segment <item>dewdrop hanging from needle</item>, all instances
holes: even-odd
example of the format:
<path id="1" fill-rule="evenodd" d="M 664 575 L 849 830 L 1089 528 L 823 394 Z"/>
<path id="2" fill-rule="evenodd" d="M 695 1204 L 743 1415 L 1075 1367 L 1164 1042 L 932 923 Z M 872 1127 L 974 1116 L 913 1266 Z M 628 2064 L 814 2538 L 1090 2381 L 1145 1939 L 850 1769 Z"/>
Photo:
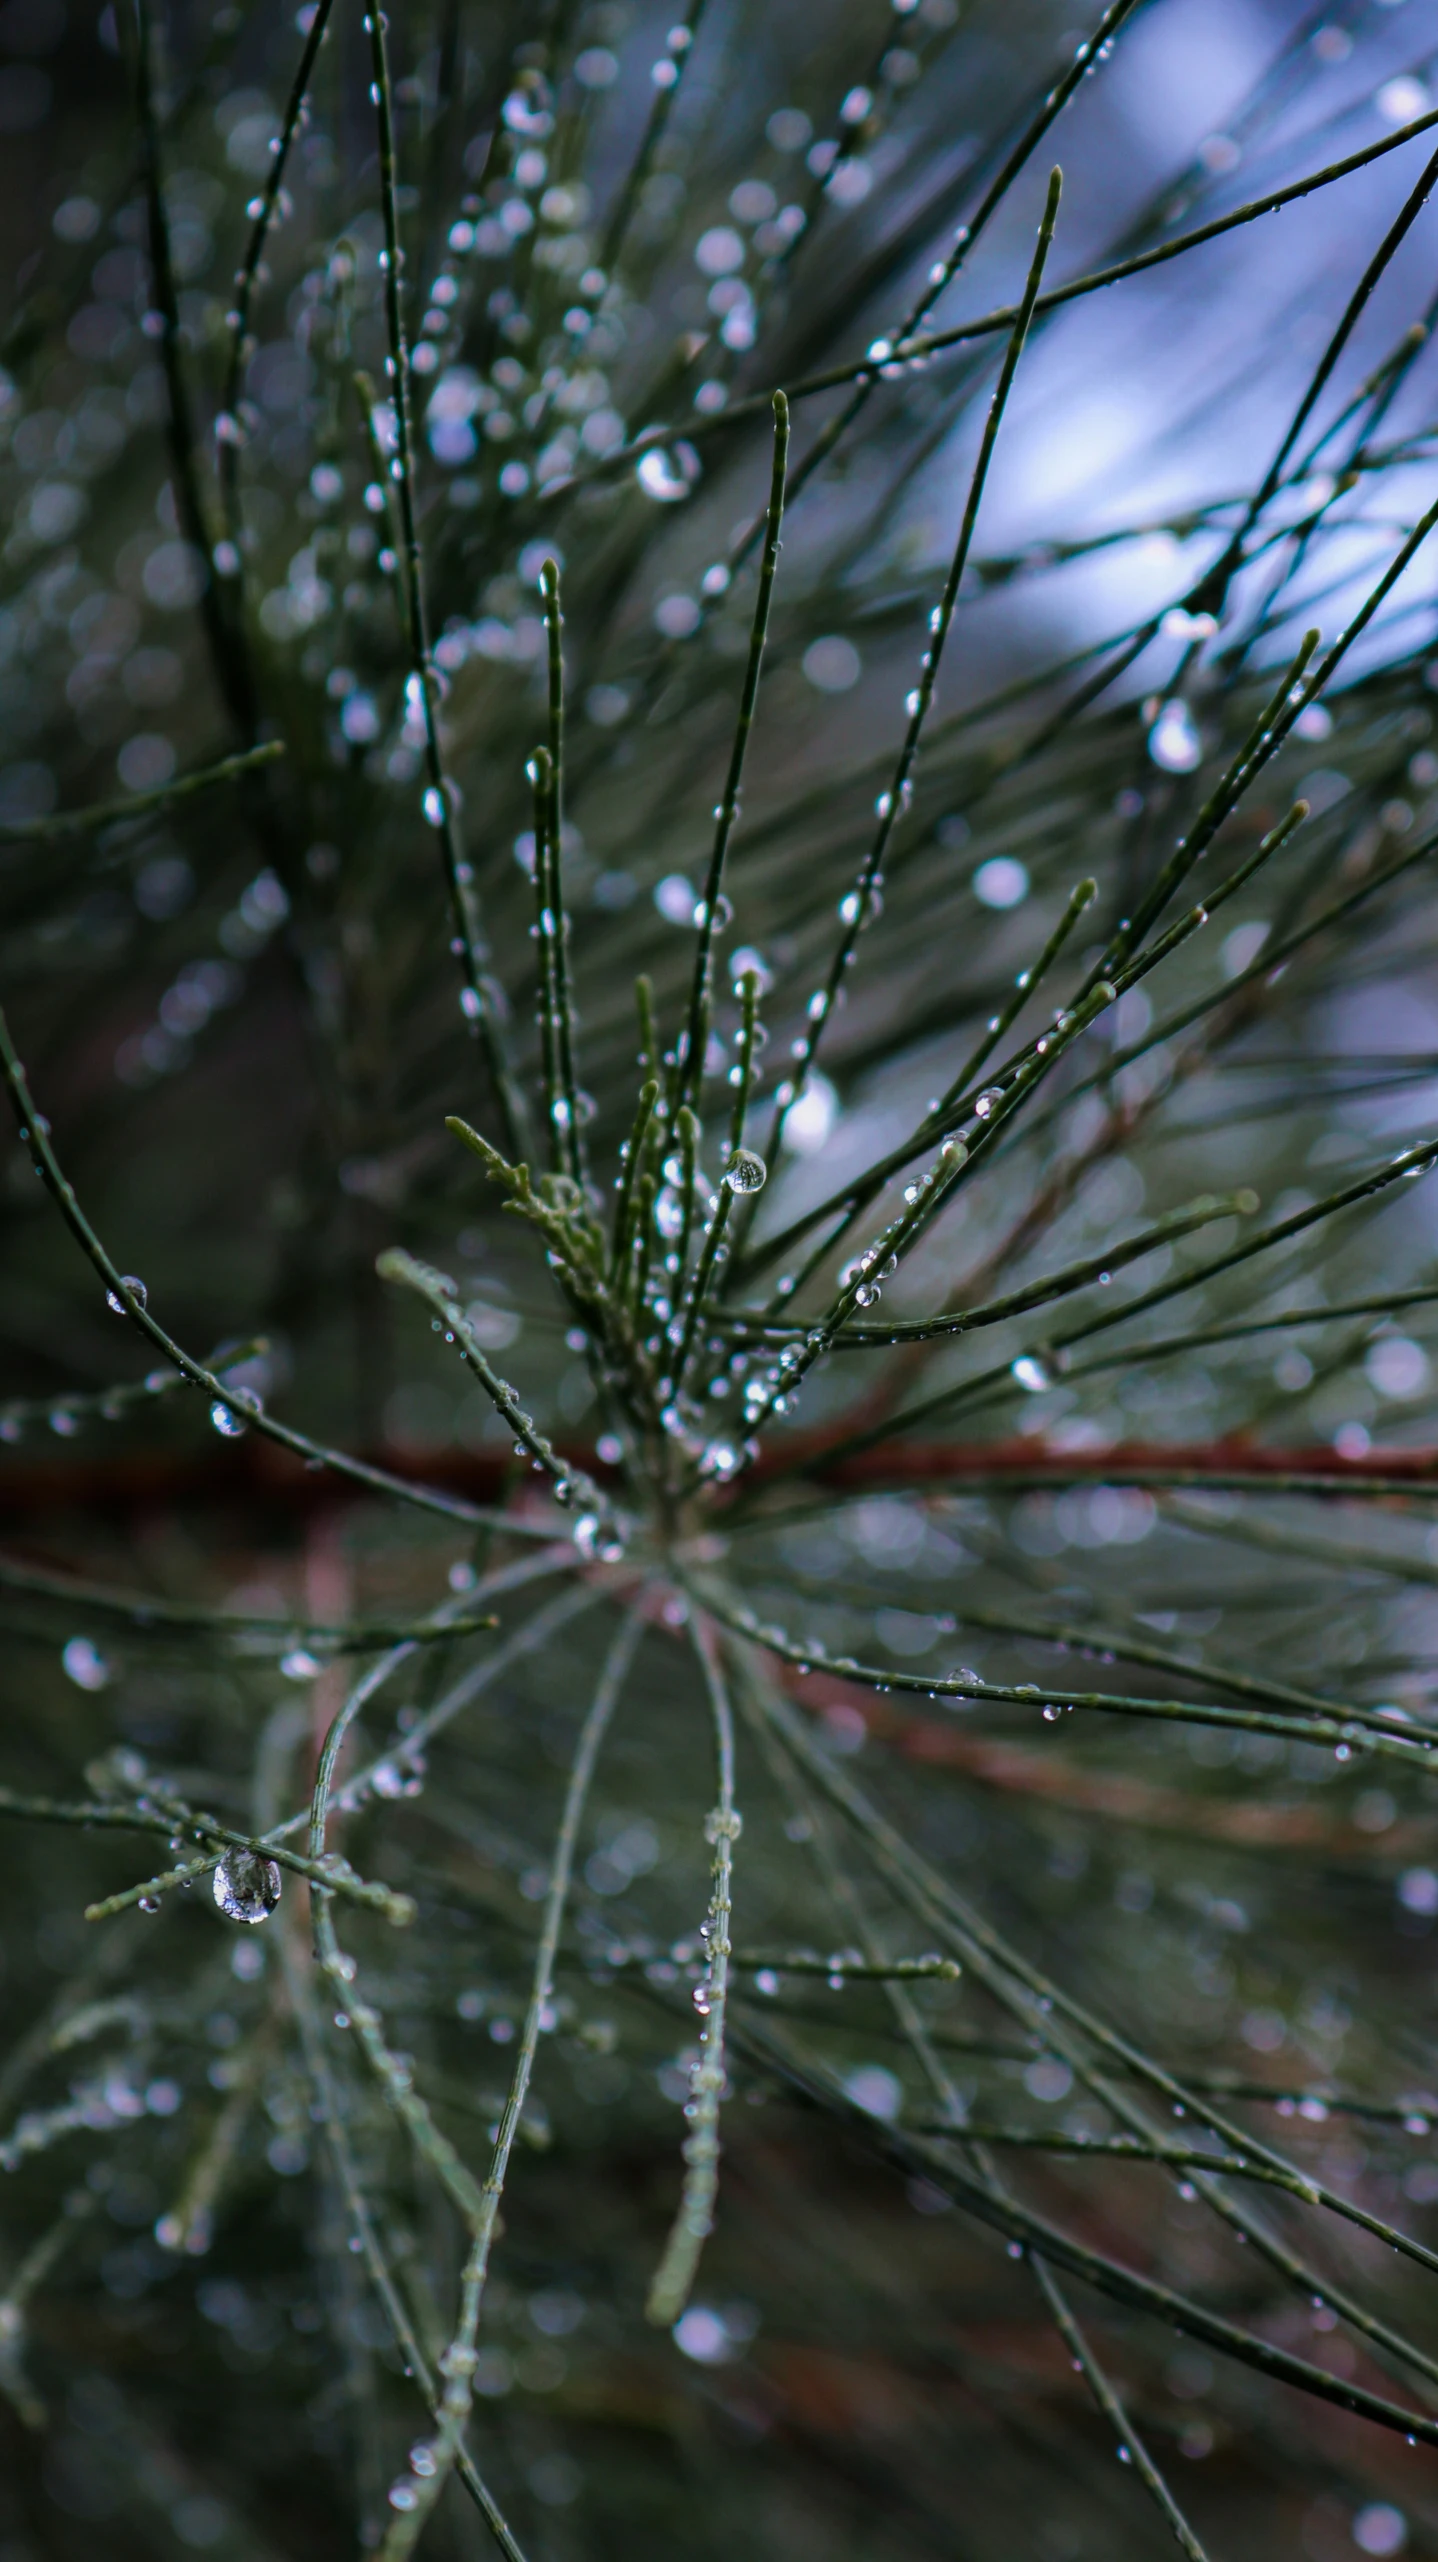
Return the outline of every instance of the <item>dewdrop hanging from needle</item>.
<path id="1" fill-rule="evenodd" d="M 216 1906 L 227 1919 L 243 1925 L 256 1925 L 267 1921 L 281 1899 L 281 1874 L 277 1863 L 244 1848 L 227 1851 L 213 1872 L 213 1893 Z"/>

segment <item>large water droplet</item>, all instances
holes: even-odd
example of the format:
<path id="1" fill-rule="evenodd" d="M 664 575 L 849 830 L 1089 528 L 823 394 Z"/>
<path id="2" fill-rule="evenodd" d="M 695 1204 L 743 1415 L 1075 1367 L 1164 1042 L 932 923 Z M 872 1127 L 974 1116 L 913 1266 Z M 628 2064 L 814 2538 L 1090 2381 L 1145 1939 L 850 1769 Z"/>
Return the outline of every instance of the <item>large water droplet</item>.
<path id="1" fill-rule="evenodd" d="M 228 1405 L 216 1400 L 211 1406 L 210 1417 L 213 1428 L 224 1437 L 234 1438 L 241 1437 L 247 1429 L 246 1422 Z"/>
<path id="2" fill-rule="evenodd" d="M 281 1875 L 277 1863 L 244 1848 L 227 1851 L 216 1866 L 213 1877 L 213 1891 L 216 1907 L 228 1918 L 240 1924 L 255 1925 L 267 1920 L 281 1898 Z"/>
<path id="3" fill-rule="evenodd" d="M 752 1194 L 762 1188 L 767 1178 L 767 1167 L 761 1156 L 747 1149 L 738 1148 L 733 1151 L 722 1180 L 731 1191 L 740 1194 Z"/>
<path id="4" fill-rule="evenodd" d="M 976 1117 L 986 1122 L 997 1111 L 1004 1098 L 1000 1089 L 990 1089 L 983 1092 L 977 1097 L 973 1107 Z"/>
<path id="5" fill-rule="evenodd" d="M 147 1305 L 147 1291 L 145 1283 L 136 1274 L 121 1275 L 122 1288 L 129 1292 L 135 1303 L 142 1309 Z M 106 1293 L 107 1307 L 113 1312 L 122 1316 L 129 1313 L 125 1302 L 115 1290 Z"/>
<path id="6" fill-rule="evenodd" d="M 1187 773 L 1196 769 L 1201 762 L 1202 748 L 1198 731 L 1189 707 L 1181 700 L 1175 699 L 1163 704 L 1148 734 L 1148 751 L 1152 760 L 1163 770 L 1176 773 Z"/>

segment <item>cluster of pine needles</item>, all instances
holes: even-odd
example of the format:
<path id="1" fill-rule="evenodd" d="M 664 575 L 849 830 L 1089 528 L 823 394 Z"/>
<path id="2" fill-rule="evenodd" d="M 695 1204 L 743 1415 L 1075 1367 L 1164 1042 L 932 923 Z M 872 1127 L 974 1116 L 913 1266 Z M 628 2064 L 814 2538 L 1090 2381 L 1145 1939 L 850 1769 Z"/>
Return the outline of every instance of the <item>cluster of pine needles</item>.
<path id="1" fill-rule="evenodd" d="M 1108 87 L 1138 112 L 1180 0 L 1114 0 L 1091 26 L 934 0 L 811 12 L 696 0 L 673 26 L 624 0 L 205 10 L 123 0 L 0 98 L 44 228 L 4 339 L 0 1063 L 18 1136 L 5 1173 L 0 1606 L 9 1641 L 0 2053 L 0 2562 L 106 2554 L 684 2556 L 1212 2557 L 1438 2552 L 1438 2076 L 1426 1944 L 1438 1907 L 1433 1017 L 1435 427 L 1414 256 L 1432 239 L 1430 66 L 1363 0 L 1277 29 L 1264 75 L 1190 164 L 1117 204 Z M 1208 488 L 1214 418 L 1174 400 L 1150 514 L 1080 509 L 1006 550 L 1045 403 L 1112 356 L 1106 314 L 1147 293 L 1156 384 L 1216 276 L 1240 312 L 1280 215 L 1321 221 L 1352 204 L 1352 274 L 1325 276 L 1321 331 L 1231 351 L 1267 384 L 1240 493 Z M 48 16 L 10 0 L 0 38 L 46 59 Z"/>

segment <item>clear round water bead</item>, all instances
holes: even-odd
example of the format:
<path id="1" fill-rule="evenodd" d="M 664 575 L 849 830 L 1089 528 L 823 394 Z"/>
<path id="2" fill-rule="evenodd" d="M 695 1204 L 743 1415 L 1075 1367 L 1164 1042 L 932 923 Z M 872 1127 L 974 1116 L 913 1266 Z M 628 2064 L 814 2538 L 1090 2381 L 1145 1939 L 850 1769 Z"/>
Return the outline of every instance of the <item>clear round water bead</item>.
<path id="1" fill-rule="evenodd" d="M 147 1306 L 147 1291 L 145 1283 L 136 1274 L 121 1275 L 121 1285 L 130 1295 L 135 1304 L 142 1310 Z M 129 1312 L 125 1302 L 115 1290 L 108 1290 L 106 1296 L 106 1304 L 110 1311 L 123 1316 Z"/>
<path id="2" fill-rule="evenodd" d="M 1202 761 L 1202 746 L 1197 726 L 1188 705 L 1179 698 L 1163 704 L 1148 733 L 1147 746 L 1152 761 L 1165 771 L 1183 773 L 1193 772 Z"/>
<path id="3" fill-rule="evenodd" d="M 252 1926 L 266 1921 L 281 1900 L 281 1874 L 276 1862 L 244 1849 L 227 1851 L 215 1868 L 213 1879 L 214 1900 L 219 1911 L 234 1922 Z"/>
<path id="4" fill-rule="evenodd" d="M 1025 1354 L 1018 1357 L 1010 1365 L 1012 1375 L 1018 1385 L 1027 1393 L 1038 1394 L 1053 1385 L 1053 1377 L 1049 1366 L 1041 1356 Z"/>
<path id="5" fill-rule="evenodd" d="M 764 1160 L 755 1152 L 738 1147 L 732 1153 L 723 1178 L 725 1185 L 733 1192 L 740 1194 L 753 1194 L 763 1187 L 767 1179 L 767 1167 Z"/>

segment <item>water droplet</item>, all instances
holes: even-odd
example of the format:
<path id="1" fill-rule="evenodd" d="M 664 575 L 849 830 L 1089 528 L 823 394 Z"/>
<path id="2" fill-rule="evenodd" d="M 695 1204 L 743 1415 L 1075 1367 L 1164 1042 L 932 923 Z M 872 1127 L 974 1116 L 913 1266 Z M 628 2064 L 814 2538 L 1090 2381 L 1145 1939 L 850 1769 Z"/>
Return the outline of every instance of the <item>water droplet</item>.
<path id="1" fill-rule="evenodd" d="M 1039 1393 L 1053 1385 L 1051 1373 L 1043 1359 L 1032 1355 L 1021 1355 L 1011 1363 L 1011 1374 L 1019 1386 L 1029 1393 Z"/>
<path id="2" fill-rule="evenodd" d="M 93 1693 L 104 1687 L 110 1679 L 110 1665 L 91 1640 L 83 1636 L 76 1636 L 67 1641 L 62 1651 L 62 1665 L 67 1676 L 76 1686 Z"/>
<path id="3" fill-rule="evenodd" d="M 399 1799 L 406 1793 L 404 1775 L 398 1763 L 392 1759 L 387 1759 L 376 1765 L 371 1778 L 371 1785 L 378 1796 L 391 1800 Z"/>
<path id="4" fill-rule="evenodd" d="M 647 496 L 663 505 L 677 503 L 688 496 L 690 485 L 669 454 L 656 447 L 642 457 L 636 468 L 636 478 Z"/>
<path id="5" fill-rule="evenodd" d="M 279 1668 L 286 1678 L 296 1681 L 307 1681 L 315 1678 L 322 1668 L 320 1661 L 306 1649 L 297 1647 L 287 1651 L 281 1659 Z"/>
<path id="6" fill-rule="evenodd" d="M 138 1909 L 148 1915 L 152 1915 L 160 1911 L 160 1899 L 154 1896 L 144 1895 L 138 1898 Z"/>
<path id="7" fill-rule="evenodd" d="M 1198 730 L 1189 707 L 1181 700 L 1175 699 L 1163 704 L 1148 734 L 1148 751 L 1152 761 L 1165 771 L 1180 773 L 1193 772 L 1202 761 L 1202 748 Z"/>
<path id="8" fill-rule="evenodd" d="M 217 1400 L 211 1405 L 210 1418 L 213 1428 L 223 1437 L 234 1438 L 241 1437 L 247 1429 L 246 1423 L 230 1406 Z"/>
<path id="9" fill-rule="evenodd" d="M 277 1863 L 244 1848 L 227 1851 L 214 1869 L 213 1892 L 216 1906 L 229 1920 L 252 1926 L 266 1921 L 281 1899 L 281 1876 Z"/>
<path id="10" fill-rule="evenodd" d="M 856 1303 L 860 1307 L 867 1308 L 877 1303 L 882 1295 L 877 1283 L 865 1282 L 858 1287 L 854 1294 Z"/>
<path id="11" fill-rule="evenodd" d="M 976 1118 L 985 1121 L 989 1120 L 1000 1106 L 1003 1100 L 1002 1090 L 997 1089 L 987 1089 L 976 1098 L 973 1108 Z"/>
<path id="12" fill-rule="evenodd" d="M 767 1178 L 767 1168 L 763 1159 L 758 1154 L 743 1148 L 737 1148 L 732 1154 L 723 1179 L 730 1191 L 740 1194 L 752 1194 L 762 1188 Z"/>
<path id="13" fill-rule="evenodd" d="M 121 1275 L 121 1285 L 130 1295 L 139 1308 L 144 1309 L 147 1303 L 147 1289 L 142 1279 L 132 1274 Z M 116 1291 L 107 1291 L 106 1298 L 107 1307 L 116 1314 L 123 1315 L 129 1313 L 125 1302 Z"/>
<path id="14" fill-rule="evenodd" d="M 387 2495 L 390 2507 L 403 2512 L 413 2511 L 418 2505 L 418 2492 L 412 2480 L 402 2479 L 392 2485 Z"/>

